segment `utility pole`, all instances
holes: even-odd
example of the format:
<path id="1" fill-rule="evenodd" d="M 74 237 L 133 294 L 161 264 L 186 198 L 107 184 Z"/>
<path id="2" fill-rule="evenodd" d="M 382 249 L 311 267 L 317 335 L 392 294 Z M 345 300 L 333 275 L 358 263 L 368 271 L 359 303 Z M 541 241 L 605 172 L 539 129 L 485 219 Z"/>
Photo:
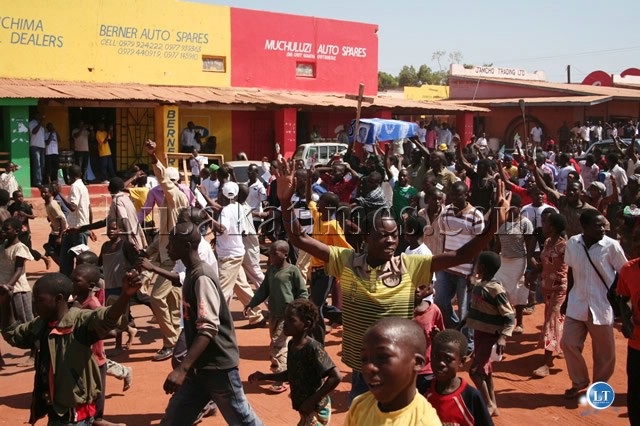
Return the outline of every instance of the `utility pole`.
<path id="1" fill-rule="evenodd" d="M 567 75 L 567 83 L 570 84 L 571 82 L 571 65 L 567 65 L 566 69 Z"/>

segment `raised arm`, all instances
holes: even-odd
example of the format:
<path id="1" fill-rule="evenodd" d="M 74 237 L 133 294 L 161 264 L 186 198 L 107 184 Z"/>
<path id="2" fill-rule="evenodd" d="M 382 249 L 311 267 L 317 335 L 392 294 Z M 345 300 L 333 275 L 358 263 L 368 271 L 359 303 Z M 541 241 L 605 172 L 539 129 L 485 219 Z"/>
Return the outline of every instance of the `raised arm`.
<path id="1" fill-rule="evenodd" d="M 549 187 L 545 182 L 542 176 L 542 171 L 533 163 L 529 163 L 529 169 L 535 178 L 536 184 L 544 193 L 546 193 L 549 198 L 551 198 L 555 205 L 559 201 L 562 196 L 559 192 Z"/>
<path id="2" fill-rule="evenodd" d="M 456 156 L 461 165 L 467 170 L 473 170 L 473 165 L 472 165 L 468 162 L 464 156 L 462 142 L 458 139 L 457 147 L 456 152 Z"/>
<path id="3" fill-rule="evenodd" d="M 326 262 L 329 260 L 330 247 L 322 243 L 309 236 L 303 231 L 297 218 L 293 215 L 291 198 L 295 190 L 295 183 L 294 170 L 289 170 L 289 166 L 284 158 L 279 161 L 279 167 L 280 175 L 277 179 L 277 183 L 278 197 L 280 201 L 282 209 L 282 218 L 290 243 L 299 248 L 305 251 L 314 257 Z"/>
<path id="4" fill-rule="evenodd" d="M 482 234 L 476 236 L 470 241 L 457 250 L 446 252 L 433 256 L 431 268 L 432 272 L 443 270 L 462 264 L 472 262 L 475 257 L 486 248 L 499 228 L 506 220 L 507 212 L 509 208 L 511 195 L 505 197 L 505 189 L 504 182 L 498 181 L 497 192 L 497 201 L 494 213 L 490 215 L 490 221 Z"/>
<path id="5" fill-rule="evenodd" d="M 513 187 L 513 183 L 507 178 L 503 165 L 502 160 L 498 159 L 497 162 L 498 174 L 500 178 L 504 183 L 505 185 L 505 189 L 511 191 Z"/>
<path id="6" fill-rule="evenodd" d="M 384 161 L 385 169 L 388 179 L 392 179 L 393 175 L 390 169 L 391 169 L 390 150 L 390 145 L 389 143 L 386 147 L 384 157 Z"/>

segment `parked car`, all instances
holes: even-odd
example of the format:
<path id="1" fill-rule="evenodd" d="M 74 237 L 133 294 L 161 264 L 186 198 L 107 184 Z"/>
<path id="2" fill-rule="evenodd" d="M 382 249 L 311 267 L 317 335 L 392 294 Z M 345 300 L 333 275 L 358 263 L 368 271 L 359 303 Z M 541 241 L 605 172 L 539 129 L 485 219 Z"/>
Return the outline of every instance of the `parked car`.
<path id="1" fill-rule="evenodd" d="M 264 173 L 262 166 L 262 162 L 258 160 L 254 161 L 247 161 L 240 160 L 236 161 L 228 161 L 224 164 L 230 165 L 233 169 L 234 174 L 238 183 L 245 183 L 249 181 L 248 174 L 248 169 L 249 165 L 254 164 L 258 166 L 259 170 L 259 180 L 264 181 L 261 177 Z"/>
<path id="2" fill-rule="evenodd" d="M 346 152 L 348 145 L 346 144 L 335 142 L 320 142 L 316 143 L 309 143 L 298 146 L 293 157 L 295 161 L 300 160 L 304 161 L 305 166 L 309 168 L 313 165 L 320 164 L 325 165 L 335 156 L 333 155 Z"/>
<path id="3" fill-rule="evenodd" d="M 618 153 L 614 143 L 613 139 L 606 139 L 594 143 L 585 151 L 579 156 L 574 157 L 578 161 L 585 160 L 588 154 L 592 154 L 597 147 L 605 157 L 610 152 Z M 620 139 L 620 146 L 624 149 L 628 148 L 631 142 L 631 139 Z M 640 141 L 636 141 L 636 145 L 635 148 L 637 152 L 640 152 Z"/>

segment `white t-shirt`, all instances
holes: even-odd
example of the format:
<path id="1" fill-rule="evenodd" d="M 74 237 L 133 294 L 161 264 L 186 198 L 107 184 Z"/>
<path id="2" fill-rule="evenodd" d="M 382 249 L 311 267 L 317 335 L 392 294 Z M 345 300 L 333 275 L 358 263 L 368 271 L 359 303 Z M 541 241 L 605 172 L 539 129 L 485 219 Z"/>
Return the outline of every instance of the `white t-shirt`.
<path id="1" fill-rule="evenodd" d="M 261 181 L 257 180 L 257 181 L 249 186 L 249 194 L 245 202 L 251 207 L 252 211 L 262 213 L 263 211 L 262 201 L 265 201 L 267 198 L 266 188 Z M 260 219 L 254 218 L 255 221 Z"/>
<path id="2" fill-rule="evenodd" d="M 206 157 L 202 156 L 198 156 L 194 158 L 192 157 L 190 160 L 191 173 L 194 175 L 199 176 L 202 169 L 207 163 L 208 165 L 208 160 Z"/>
<path id="3" fill-rule="evenodd" d="M 77 151 L 84 152 L 89 151 L 88 142 L 90 132 L 88 130 L 76 128 L 72 132 L 74 140 L 74 150 Z"/>
<path id="4" fill-rule="evenodd" d="M 579 128 L 579 134 L 582 140 L 585 141 L 589 142 L 590 140 L 590 128 L 586 126 L 583 126 Z"/>
<path id="5" fill-rule="evenodd" d="M 67 219 L 69 227 L 77 227 L 89 224 L 89 213 L 90 205 L 89 192 L 81 179 L 77 179 L 71 186 L 69 198 L 70 203 L 76 204 L 77 208 L 74 212 L 70 211 Z"/>
<path id="6" fill-rule="evenodd" d="M 542 129 L 539 127 L 535 127 L 531 129 L 530 134 L 532 137 L 533 141 L 537 143 L 541 142 L 542 133 L 543 133 Z"/>
<path id="7" fill-rule="evenodd" d="M 423 144 L 426 143 L 426 137 L 427 129 L 425 128 L 419 128 L 417 134 L 419 141 L 423 143 Z"/>
<path id="8" fill-rule="evenodd" d="M 450 148 L 452 138 L 452 134 L 450 130 L 448 129 L 444 129 L 440 131 L 438 139 L 438 144 L 446 144 L 448 148 L 449 146 Z"/>
<path id="9" fill-rule="evenodd" d="M 206 191 L 207 191 L 207 195 L 212 199 L 216 199 L 219 191 L 220 183 L 217 179 L 212 181 L 209 177 L 206 179 L 202 180 L 201 184 Z"/>
<path id="10" fill-rule="evenodd" d="M 243 220 L 239 215 L 244 214 L 243 206 L 234 201 L 222 209 L 219 220 L 220 224 L 224 226 L 227 230 L 222 234 L 217 236 L 216 241 L 216 250 L 220 259 L 236 257 L 244 257 L 245 251 L 242 236 L 242 232 L 244 231 Z"/>
<path id="11" fill-rule="evenodd" d="M 45 141 L 49 139 L 50 135 L 52 136 L 50 141 L 48 145 L 46 147 L 45 155 L 57 155 L 58 153 L 58 147 L 57 132 L 46 132 L 45 135 Z"/>
<path id="12" fill-rule="evenodd" d="M 568 165 L 564 167 L 563 167 L 559 170 L 558 177 L 557 186 L 556 190 L 562 194 L 566 193 L 565 192 L 567 187 L 568 176 L 570 172 L 575 171 L 575 169 Z"/>
<path id="13" fill-rule="evenodd" d="M 180 138 L 180 142 L 181 146 L 194 147 L 199 150 L 200 149 L 200 145 L 197 141 L 195 137 L 196 131 L 195 129 L 189 129 L 187 126 L 182 132 Z"/>
<path id="14" fill-rule="evenodd" d="M 45 129 L 42 125 L 35 134 L 32 133 L 34 129 L 38 126 L 39 122 L 33 118 L 29 123 L 30 147 L 45 148 Z"/>
<path id="15" fill-rule="evenodd" d="M 538 228 L 542 226 L 541 219 L 541 215 L 544 210 L 548 208 L 552 208 L 558 212 L 556 208 L 545 203 L 542 203 L 541 207 L 536 207 L 531 204 L 524 206 L 521 211 L 521 216 L 528 219 L 532 224 L 534 228 Z"/>
<path id="16" fill-rule="evenodd" d="M 405 254 L 427 255 L 431 257 L 432 253 L 428 246 L 424 243 L 423 243 L 414 249 L 411 249 L 410 247 L 406 247 Z"/>
<path id="17" fill-rule="evenodd" d="M 580 174 L 583 181 L 584 187 L 586 189 L 588 189 L 592 182 L 596 182 L 600 170 L 599 169 L 598 165 L 594 163 L 591 167 L 587 166 L 586 161 L 582 159 L 579 163 L 581 169 Z"/>

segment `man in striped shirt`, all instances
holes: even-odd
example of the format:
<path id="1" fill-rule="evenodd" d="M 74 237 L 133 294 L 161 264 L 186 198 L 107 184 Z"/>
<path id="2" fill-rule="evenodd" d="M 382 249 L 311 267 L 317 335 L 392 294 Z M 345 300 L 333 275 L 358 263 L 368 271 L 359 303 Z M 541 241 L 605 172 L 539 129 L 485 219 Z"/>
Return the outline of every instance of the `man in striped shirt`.
<path id="1" fill-rule="evenodd" d="M 475 237 L 484 231 L 484 219 L 482 213 L 471 205 L 468 201 L 468 189 L 465 183 L 460 181 L 453 184 L 447 198 L 452 203 L 445 207 L 443 212 L 440 216 L 440 229 L 444 236 L 444 252 L 454 252 L 458 250 Z M 473 270 L 473 260 L 467 263 L 463 263 L 436 273 L 435 296 L 435 302 L 442 312 L 447 328 L 456 328 L 461 319 L 467 315 L 470 276 Z M 469 341 L 469 353 L 473 352 L 473 331 L 464 327 L 462 331 Z M 453 309 L 452 298 L 457 295 L 458 310 L 457 314 Z"/>
<path id="2" fill-rule="evenodd" d="M 325 270 L 328 275 L 338 278 L 343 292 L 343 362 L 353 370 L 350 400 L 367 391 L 368 387 L 361 374 L 361 355 L 364 333 L 379 318 L 394 316 L 412 319 L 415 288 L 434 272 L 453 268 L 462 263 L 471 262 L 490 241 L 494 233 L 505 220 L 509 202 L 503 198 L 504 184 L 499 182 L 497 194 L 497 214 L 493 216 L 488 231 L 471 239 L 468 243 L 457 249 L 432 256 L 406 255 L 394 256 L 398 243 L 398 225 L 388 208 L 382 208 L 367 215 L 366 234 L 367 249 L 361 254 L 351 249 L 329 246 L 305 234 L 298 220 L 292 213 L 291 195 L 295 192 L 294 173 L 283 160 L 280 164 L 281 171 L 278 181 L 278 197 L 282 205 L 282 219 L 291 243 L 327 264 Z"/>

